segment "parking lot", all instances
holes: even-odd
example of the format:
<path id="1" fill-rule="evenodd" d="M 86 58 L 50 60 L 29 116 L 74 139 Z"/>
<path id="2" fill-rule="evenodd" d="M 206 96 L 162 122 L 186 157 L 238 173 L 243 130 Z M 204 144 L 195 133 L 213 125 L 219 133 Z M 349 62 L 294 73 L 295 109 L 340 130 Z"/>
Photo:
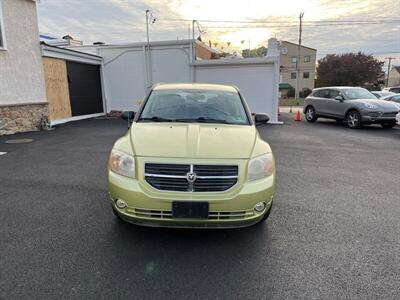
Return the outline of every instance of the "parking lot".
<path id="1" fill-rule="evenodd" d="M 351 130 L 330 120 L 320 120 L 314 124 L 293 122 L 293 115 L 282 114 L 285 125 L 267 125 L 259 128 L 260 134 L 272 145 L 277 161 L 277 191 L 271 217 L 265 224 L 237 230 L 188 230 L 144 228 L 118 222 L 112 213 L 107 195 L 106 164 L 109 151 L 115 139 L 126 131 L 126 123 L 115 119 L 82 121 L 61 126 L 53 131 L 20 134 L 0 137 L 0 152 L 8 152 L 0 158 L 0 238 L 0 299 L 37 298 L 135 298 L 140 299 L 181 298 L 227 298 L 280 299 L 284 298 L 365 299 L 399 299 L 400 290 L 400 127 L 386 130 L 378 126 L 370 126 L 360 130 Z M 6 139 L 31 138 L 34 142 L 25 144 L 5 144 Z"/>

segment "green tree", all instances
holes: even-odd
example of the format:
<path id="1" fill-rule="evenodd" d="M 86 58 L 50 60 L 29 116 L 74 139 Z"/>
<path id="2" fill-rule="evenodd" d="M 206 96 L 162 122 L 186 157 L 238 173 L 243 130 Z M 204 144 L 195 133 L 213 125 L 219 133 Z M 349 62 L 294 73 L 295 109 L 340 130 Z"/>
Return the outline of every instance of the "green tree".
<path id="1" fill-rule="evenodd" d="M 254 49 L 250 49 L 252 50 L 246 49 L 242 50 L 242 55 L 244 58 L 253 57 L 261 57 L 266 56 L 268 50 L 266 47 L 262 46 L 261 47 Z"/>
<path id="2" fill-rule="evenodd" d="M 335 54 L 329 54 L 318 61 L 316 85 L 317 87 L 326 86 L 361 86 L 367 83 L 376 83 L 381 77 L 383 73 L 382 67 L 384 63 L 379 61 L 371 55 L 366 55 L 361 52 L 356 53 L 349 53 L 337 55 Z"/>

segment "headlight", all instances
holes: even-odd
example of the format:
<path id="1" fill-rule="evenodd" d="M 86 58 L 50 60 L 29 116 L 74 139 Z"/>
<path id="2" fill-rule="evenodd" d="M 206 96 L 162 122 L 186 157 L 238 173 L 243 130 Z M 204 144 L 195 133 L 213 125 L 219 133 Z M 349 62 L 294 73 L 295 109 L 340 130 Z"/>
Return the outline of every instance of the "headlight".
<path id="1" fill-rule="evenodd" d="M 264 178 L 269 176 L 273 174 L 275 168 L 273 155 L 272 153 L 268 153 L 254 158 L 249 161 L 248 168 L 248 172 L 247 181 L 251 181 Z"/>
<path id="2" fill-rule="evenodd" d="M 134 157 L 123 152 L 115 149 L 114 148 L 111 152 L 109 159 L 109 169 L 116 173 L 120 175 L 125 176 L 132 178 L 135 178 L 135 164 Z"/>
<path id="3" fill-rule="evenodd" d="M 368 103 L 364 103 L 365 107 L 369 109 L 377 109 L 378 107 L 376 105 Z"/>

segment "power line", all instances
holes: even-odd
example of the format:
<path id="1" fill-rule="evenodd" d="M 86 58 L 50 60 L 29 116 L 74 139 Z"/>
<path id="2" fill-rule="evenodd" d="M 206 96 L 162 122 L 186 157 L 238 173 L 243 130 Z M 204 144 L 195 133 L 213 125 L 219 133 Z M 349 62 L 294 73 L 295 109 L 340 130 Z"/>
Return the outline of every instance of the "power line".
<path id="1" fill-rule="evenodd" d="M 227 26 L 209 26 L 207 25 L 204 27 L 209 28 L 230 28 L 234 29 L 247 28 L 289 28 L 298 27 L 298 25 L 285 25 L 275 24 L 277 25 L 269 24 L 265 24 L 265 26 L 259 25 L 257 25 L 231 26 L 225 25 Z M 335 23 L 313 24 L 303 24 L 303 26 L 312 27 L 319 27 L 338 26 L 348 26 L 369 25 L 380 25 L 389 24 L 387 23 L 369 22 L 367 23 Z M 396 23 L 390 23 L 393 24 L 398 24 Z M 397 23 L 400 25 L 400 22 Z"/>
<path id="2" fill-rule="evenodd" d="M 363 24 L 385 24 L 400 23 L 400 19 L 384 19 L 380 20 L 374 19 L 376 20 L 330 20 L 308 21 L 304 21 L 303 24 L 306 25 L 315 25 L 320 24 L 320 25 L 324 24 L 328 25 L 347 24 L 354 24 L 358 25 Z M 292 21 L 259 21 L 251 20 L 247 21 L 233 20 L 208 20 L 205 19 L 201 20 L 197 20 L 198 22 L 207 23 L 226 23 L 249 24 L 271 24 L 292 25 L 297 26 L 297 23 Z M 170 18 L 158 18 L 162 21 L 183 22 L 190 22 L 193 20 L 188 19 Z"/>
<path id="3" fill-rule="evenodd" d="M 364 52 L 368 54 L 375 55 L 395 54 L 397 53 L 399 56 L 400 54 L 400 50 L 389 51 L 379 52 L 375 52 L 367 50 L 358 50 L 355 52 Z M 345 53 L 352 52 L 351 50 L 342 50 L 340 51 L 317 51 L 317 56 L 320 55 L 332 54 L 336 53 L 337 54 L 341 54 Z"/>

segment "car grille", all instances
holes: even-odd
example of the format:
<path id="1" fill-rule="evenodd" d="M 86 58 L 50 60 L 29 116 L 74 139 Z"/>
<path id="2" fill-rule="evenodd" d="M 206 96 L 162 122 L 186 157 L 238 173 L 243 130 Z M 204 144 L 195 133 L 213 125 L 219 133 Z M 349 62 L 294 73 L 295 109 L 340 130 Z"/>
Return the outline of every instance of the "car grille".
<path id="1" fill-rule="evenodd" d="M 380 115 L 380 113 L 376 112 L 370 112 L 367 114 L 371 117 L 379 117 Z"/>
<path id="2" fill-rule="evenodd" d="M 381 116 L 386 117 L 391 117 L 395 118 L 397 114 L 397 112 L 390 112 L 388 113 L 383 113 L 383 115 Z"/>
<path id="3" fill-rule="evenodd" d="M 398 112 L 389 112 L 385 113 L 381 112 L 370 112 L 367 114 L 371 117 L 388 117 L 395 118 L 397 113 Z"/>
<path id="4" fill-rule="evenodd" d="M 172 211 L 168 210 L 160 210 L 150 209 L 136 208 L 128 207 L 127 212 L 135 217 L 142 218 L 149 218 L 158 220 L 169 219 L 173 219 L 172 215 Z M 226 211 L 220 212 L 210 211 L 209 214 L 208 220 L 239 220 L 248 218 L 254 216 L 254 210 L 245 210 L 241 211 Z"/>
<path id="5" fill-rule="evenodd" d="M 238 165 L 204 165 L 182 164 L 168 164 L 146 163 L 145 166 L 145 180 L 153 187 L 160 190 L 175 191 L 206 192 L 219 192 L 227 190 L 236 184 L 238 179 Z"/>

